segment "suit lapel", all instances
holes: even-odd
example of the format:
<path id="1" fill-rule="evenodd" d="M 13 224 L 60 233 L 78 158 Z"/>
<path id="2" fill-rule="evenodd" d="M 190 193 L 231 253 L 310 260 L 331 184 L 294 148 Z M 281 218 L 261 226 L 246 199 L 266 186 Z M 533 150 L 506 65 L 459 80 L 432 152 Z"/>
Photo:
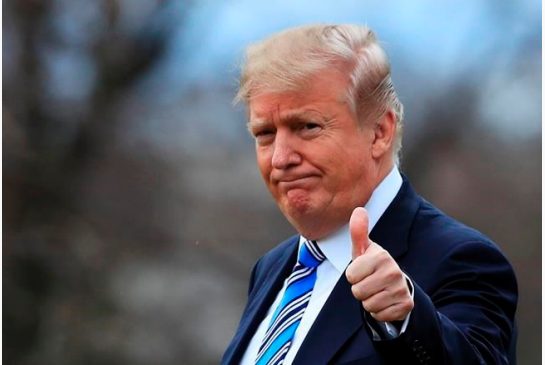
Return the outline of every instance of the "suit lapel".
<path id="1" fill-rule="evenodd" d="M 293 364 L 324 364 L 331 359 L 338 350 L 363 324 L 363 312 L 360 303 L 354 299 L 351 293 L 350 285 L 343 275 L 337 283 L 302 344 L 294 360 Z"/>
<path id="2" fill-rule="evenodd" d="M 352 295 L 350 285 L 343 274 L 336 285 L 302 344 L 295 359 L 293 364 L 308 364 L 312 363 L 321 364 L 326 364 L 364 323 L 362 306 Z M 408 249 L 408 238 L 411 226 L 419 204 L 417 196 L 403 175 L 403 183 L 397 195 L 377 223 L 370 234 L 370 238 L 388 251 L 396 259 L 403 255 Z M 355 350 L 355 357 L 359 353 L 362 357 L 372 352 L 370 338 L 368 342 L 363 342 L 363 347 Z"/>
<path id="3" fill-rule="evenodd" d="M 375 242 L 388 251 L 393 258 L 396 259 L 403 255 L 408 250 L 408 244 L 409 236 L 412 224 L 420 203 L 420 199 L 410 185 L 406 177 L 402 174 L 403 183 L 398 193 L 370 233 L 370 238 Z"/>
<path id="4" fill-rule="evenodd" d="M 297 258 L 297 242 L 300 236 L 296 236 L 290 240 L 288 246 L 270 266 L 261 268 L 264 277 L 256 277 L 253 290 L 256 294 L 251 293 L 238 330 L 232 342 L 236 344 L 231 356 L 227 356 L 222 363 L 229 364 L 239 364 L 246 349 L 257 328 L 266 315 L 276 296 L 281 289 L 284 281 L 290 275 Z"/>

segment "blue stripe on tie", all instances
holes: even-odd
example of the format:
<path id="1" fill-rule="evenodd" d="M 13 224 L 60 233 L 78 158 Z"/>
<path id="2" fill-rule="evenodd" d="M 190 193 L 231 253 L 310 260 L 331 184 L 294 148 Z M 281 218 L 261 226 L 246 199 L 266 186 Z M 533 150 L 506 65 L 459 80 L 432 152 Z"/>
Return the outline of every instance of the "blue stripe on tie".
<path id="1" fill-rule="evenodd" d="M 309 275 L 313 270 L 313 268 L 301 266 L 299 266 L 299 268 L 296 267 L 291 275 L 286 282 L 287 287 L 288 286 L 292 283 L 305 277 Z"/>
<path id="2" fill-rule="evenodd" d="M 272 365 L 278 365 L 282 364 L 291 344 L 291 341 L 289 341 L 280 348 L 280 349 L 275 355 L 274 357 L 269 360 L 269 364 Z"/>
<path id="3" fill-rule="evenodd" d="M 299 319 L 280 334 L 267 349 L 259 360 L 256 364 L 268 364 L 269 361 L 285 343 L 291 340 L 301 320 Z"/>
<path id="4" fill-rule="evenodd" d="M 314 269 L 311 274 L 302 279 L 296 281 L 290 284 L 286 290 L 283 297 L 281 302 L 277 310 L 281 310 L 285 305 L 294 299 L 302 294 L 312 290 L 315 283 L 316 273 Z"/>
<path id="5" fill-rule="evenodd" d="M 285 328 L 287 323 L 289 323 L 291 319 L 297 317 L 299 313 L 302 315 L 307 305 L 308 301 L 310 297 L 309 293 L 307 293 L 285 307 L 285 309 L 272 324 L 264 336 L 262 345 L 260 348 L 260 353 L 262 348 L 268 346 L 271 341 Z"/>
<path id="6" fill-rule="evenodd" d="M 285 306 L 276 318 L 272 320 L 269 328 L 264 336 L 263 343 L 265 343 L 267 339 L 274 330 L 279 327 L 281 321 L 282 322 L 296 310 L 302 306 L 306 306 L 306 302 L 310 299 L 311 292 L 307 292 L 294 300 Z"/>
<path id="7" fill-rule="evenodd" d="M 316 244 L 308 241 L 304 244 L 306 249 L 301 251 L 300 257 L 299 257 L 298 261 L 305 266 L 310 267 L 317 267 L 325 258 L 323 254 Z"/>
<path id="8" fill-rule="evenodd" d="M 299 260 L 300 260 L 301 264 L 302 264 L 307 267 L 316 267 L 320 263 L 316 258 L 316 257 L 312 255 L 309 251 L 305 251 L 301 256 Z"/>
<path id="9" fill-rule="evenodd" d="M 255 365 L 271 365 L 282 364 L 291 344 L 296 331 L 302 318 L 311 296 L 316 279 L 316 272 L 317 266 L 326 258 L 315 241 L 306 241 L 300 246 L 298 257 L 298 261 L 295 266 L 291 275 L 286 281 L 287 286 L 283 296 L 271 319 L 269 326 L 263 339 L 256 358 Z"/>

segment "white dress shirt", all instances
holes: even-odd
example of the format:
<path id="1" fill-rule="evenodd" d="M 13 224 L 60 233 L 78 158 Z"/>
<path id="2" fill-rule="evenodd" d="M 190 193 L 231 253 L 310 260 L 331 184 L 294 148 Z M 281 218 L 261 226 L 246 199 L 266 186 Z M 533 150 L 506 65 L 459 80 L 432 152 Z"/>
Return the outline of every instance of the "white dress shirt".
<path id="1" fill-rule="evenodd" d="M 290 348 L 285 358 L 284 365 L 291 365 L 304 339 L 339 279 L 351 261 L 351 239 L 348 224 L 324 239 L 317 241 L 318 245 L 326 257 L 325 261 L 320 264 L 317 269 L 317 277 L 313 291 L 307 307 L 296 331 Z M 392 170 L 375 189 L 365 207 L 369 217 L 369 232 L 373 228 L 379 219 L 396 196 L 402 184 L 402 179 L 396 165 Z M 251 340 L 241 361 L 241 365 L 254 365 L 258 350 L 276 308 L 279 304 L 286 288 L 286 281 Z M 397 335 L 397 331 L 394 327 L 387 324 L 387 332 Z M 409 317 L 407 317 L 401 329 L 401 334 L 406 327 Z M 301 236 L 299 246 L 307 239 Z"/>

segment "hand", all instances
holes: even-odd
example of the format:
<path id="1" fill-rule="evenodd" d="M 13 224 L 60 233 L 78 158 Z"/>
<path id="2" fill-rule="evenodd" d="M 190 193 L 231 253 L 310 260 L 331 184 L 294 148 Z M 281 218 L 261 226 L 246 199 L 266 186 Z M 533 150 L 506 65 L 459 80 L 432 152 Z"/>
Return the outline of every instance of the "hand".
<path id="1" fill-rule="evenodd" d="M 352 286 L 352 292 L 355 298 L 361 301 L 365 310 L 371 314 L 376 320 L 390 322 L 404 320 L 414 306 L 405 276 L 389 253 L 376 243 L 369 239 L 368 232 L 368 217 L 367 212 L 364 208 L 358 207 L 353 211 L 349 225 L 352 242 L 352 263 L 346 268 L 346 276 L 348 281 Z"/>

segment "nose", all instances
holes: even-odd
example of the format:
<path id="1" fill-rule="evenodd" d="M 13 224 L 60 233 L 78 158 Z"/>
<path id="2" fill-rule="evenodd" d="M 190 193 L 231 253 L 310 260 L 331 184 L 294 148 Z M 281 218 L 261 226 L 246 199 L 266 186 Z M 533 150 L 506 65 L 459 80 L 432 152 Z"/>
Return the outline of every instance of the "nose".
<path id="1" fill-rule="evenodd" d="M 302 160 L 301 156 L 297 149 L 297 145 L 294 140 L 290 137 L 288 133 L 284 133 L 279 130 L 276 135 L 273 148 L 272 161 L 271 163 L 273 168 L 278 169 L 286 169 L 293 166 L 300 164 Z"/>

